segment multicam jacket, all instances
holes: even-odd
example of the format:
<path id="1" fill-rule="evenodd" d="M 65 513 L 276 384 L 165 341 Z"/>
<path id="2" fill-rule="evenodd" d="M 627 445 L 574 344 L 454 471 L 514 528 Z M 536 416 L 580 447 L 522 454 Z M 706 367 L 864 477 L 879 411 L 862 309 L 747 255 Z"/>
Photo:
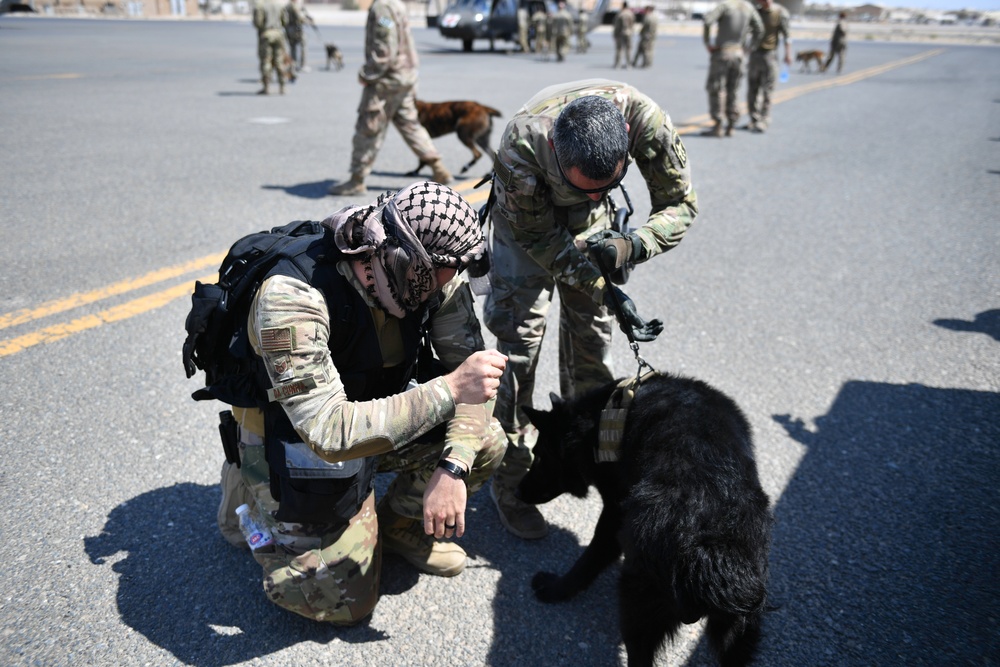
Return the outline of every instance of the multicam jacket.
<path id="1" fill-rule="evenodd" d="M 530 256 L 557 280 L 590 292 L 596 303 L 602 303 L 605 284 L 598 267 L 592 263 L 574 237 L 580 230 L 565 224 L 565 207 L 587 207 L 592 214 L 599 208 L 604 210 L 606 197 L 596 203 L 564 182 L 549 141 L 556 118 L 568 103 L 582 96 L 595 95 L 609 100 L 621 110 L 629 127 L 629 152 L 645 181 L 650 193 L 651 211 L 645 223 L 636 232 L 642 241 L 647 259 L 668 250 L 678 244 L 697 215 L 697 200 L 691 181 L 687 153 L 667 113 L 648 97 L 630 85 L 614 81 L 594 79 L 553 86 L 543 90 L 525 104 L 510 121 L 505 131 L 496 158 L 495 203 L 492 213 L 493 224 L 509 226 L 511 233 Z"/>
<path id="2" fill-rule="evenodd" d="M 401 0 L 375 0 L 369 9 L 367 18 L 365 47 L 366 61 L 359 73 L 360 78 L 369 83 L 377 82 L 393 86 L 406 87 L 415 85 L 418 77 L 418 55 L 413 41 L 406 9 Z"/>

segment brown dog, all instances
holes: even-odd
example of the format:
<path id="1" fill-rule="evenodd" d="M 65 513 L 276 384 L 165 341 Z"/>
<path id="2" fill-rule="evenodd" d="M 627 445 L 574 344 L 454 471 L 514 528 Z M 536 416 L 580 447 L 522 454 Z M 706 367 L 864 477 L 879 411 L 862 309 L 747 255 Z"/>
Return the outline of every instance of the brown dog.
<path id="1" fill-rule="evenodd" d="M 796 54 L 796 61 L 803 63 L 799 71 L 807 72 L 811 72 L 810 62 L 814 61 L 816 62 L 818 71 L 822 71 L 823 60 L 825 55 L 823 51 L 819 50 L 807 50 L 805 51 L 798 51 Z"/>
<path id="2" fill-rule="evenodd" d="M 326 70 L 330 70 L 332 62 L 334 64 L 337 71 L 341 70 L 344 66 L 342 54 L 338 47 L 331 43 L 326 43 L 325 47 L 327 59 L 326 64 Z"/>
<path id="3" fill-rule="evenodd" d="M 492 128 L 492 117 L 502 116 L 498 110 L 472 101 L 452 101 L 436 103 L 416 100 L 416 104 L 420 123 L 425 127 L 432 138 L 455 132 L 462 143 L 472 151 L 473 159 L 460 170 L 464 174 L 485 152 L 489 154 L 494 153 L 489 146 L 489 139 Z M 426 163 L 421 161 L 417 168 L 406 175 L 415 176 Z"/>

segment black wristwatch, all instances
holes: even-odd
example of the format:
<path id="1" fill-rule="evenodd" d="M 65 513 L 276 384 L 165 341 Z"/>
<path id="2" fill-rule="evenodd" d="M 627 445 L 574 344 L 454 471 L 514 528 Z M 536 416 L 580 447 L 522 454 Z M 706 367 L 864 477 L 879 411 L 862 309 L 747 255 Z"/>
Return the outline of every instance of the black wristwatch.
<path id="1" fill-rule="evenodd" d="M 459 479 L 464 480 L 468 477 L 468 471 L 461 466 L 447 459 L 443 459 L 438 462 L 437 467 L 442 468 Z"/>

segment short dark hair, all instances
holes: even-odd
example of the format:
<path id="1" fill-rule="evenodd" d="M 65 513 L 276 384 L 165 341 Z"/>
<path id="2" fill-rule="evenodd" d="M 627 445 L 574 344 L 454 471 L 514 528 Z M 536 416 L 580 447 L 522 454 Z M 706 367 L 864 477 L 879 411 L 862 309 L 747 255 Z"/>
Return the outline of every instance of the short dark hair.
<path id="1" fill-rule="evenodd" d="M 576 167 L 587 178 L 595 180 L 605 180 L 615 177 L 619 171 L 619 166 L 628 156 L 628 137 L 624 115 L 616 106 L 606 99 L 596 96 L 584 96 L 571 101 L 560 113 L 555 122 L 553 132 L 553 142 L 561 167 L 565 169 Z"/>

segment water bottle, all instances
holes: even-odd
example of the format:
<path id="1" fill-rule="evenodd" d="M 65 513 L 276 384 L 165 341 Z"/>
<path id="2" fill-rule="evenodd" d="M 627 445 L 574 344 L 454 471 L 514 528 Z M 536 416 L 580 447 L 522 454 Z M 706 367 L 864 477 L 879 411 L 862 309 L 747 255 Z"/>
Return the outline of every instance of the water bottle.
<path id="1" fill-rule="evenodd" d="M 251 513 L 249 504 L 242 504 L 236 510 L 239 520 L 240 529 L 251 549 L 256 550 L 265 546 L 272 545 L 274 541 L 269 529 Z"/>
<path id="2" fill-rule="evenodd" d="M 787 64 L 783 64 L 780 71 L 779 78 L 779 83 L 787 83 L 789 80 L 789 70 Z"/>

